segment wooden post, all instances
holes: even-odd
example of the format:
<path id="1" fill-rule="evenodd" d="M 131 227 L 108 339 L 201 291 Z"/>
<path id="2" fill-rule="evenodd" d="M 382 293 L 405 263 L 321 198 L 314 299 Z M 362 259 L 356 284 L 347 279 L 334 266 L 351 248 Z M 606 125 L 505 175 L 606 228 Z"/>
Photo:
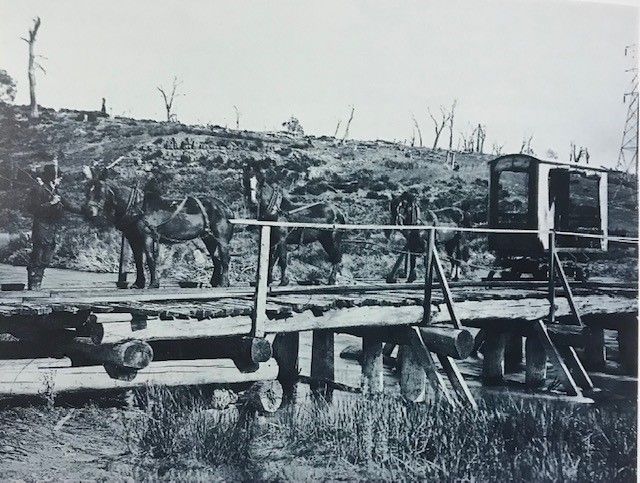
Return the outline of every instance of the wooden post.
<path id="1" fill-rule="evenodd" d="M 254 308 L 252 316 L 252 326 L 251 335 L 255 337 L 264 337 L 264 324 L 267 318 L 266 313 L 266 304 L 268 289 L 269 255 L 270 253 L 270 238 L 271 226 L 262 226 L 261 229 L 259 251 L 259 262 L 257 274 L 255 298 L 254 299 Z"/>
<path id="2" fill-rule="evenodd" d="M 559 258 L 558 253 L 554 251 L 555 265 L 562 285 L 565 291 L 567 300 L 572 314 L 576 322 L 576 325 L 582 326 L 584 325 L 582 321 L 581 317 L 577 310 L 571 289 L 567 278 Z"/>
<path id="3" fill-rule="evenodd" d="M 445 384 L 443 378 L 438 372 L 435 363 L 431 354 L 425 346 L 417 329 L 412 327 L 407 329 L 406 333 L 410 347 L 413 352 L 416 359 L 422 367 L 425 373 L 427 378 L 437 394 L 442 394 L 451 405 L 456 405 L 456 401 Z"/>
<path id="4" fill-rule="evenodd" d="M 124 234 L 122 234 L 121 239 L 121 243 L 119 260 L 118 275 L 118 279 L 116 285 L 119 288 L 127 288 L 127 273 L 124 266 L 125 265 L 126 247 L 126 239 Z"/>
<path id="5" fill-rule="evenodd" d="M 371 394 L 383 393 L 383 365 L 382 342 L 370 337 L 366 336 L 362 338 L 362 358 L 361 369 L 362 367 L 361 383 L 362 393 L 366 395 Z"/>
<path id="6" fill-rule="evenodd" d="M 526 355 L 526 368 L 525 383 L 527 387 L 534 388 L 544 387 L 547 371 L 547 358 L 545 349 L 539 338 L 535 334 L 531 334 L 526 339 L 525 349 Z"/>
<path id="7" fill-rule="evenodd" d="M 463 404 L 475 410 L 478 408 L 477 404 L 470 391 L 459 370 L 455 361 L 452 357 L 441 354 L 437 354 L 439 360 L 454 390 Z"/>
<path id="8" fill-rule="evenodd" d="M 626 373 L 633 375 L 637 375 L 638 371 L 638 330 L 637 317 L 630 324 L 619 329 L 617 337 L 618 341 L 619 357 L 620 362 Z"/>
<path id="9" fill-rule="evenodd" d="M 434 246 L 433 253 L 432 251 L 434 264 L 437 271 L 447 308 L 453 324 L 455 328 L 462 329 L 462 325 L 455 313 L 451 291 L 447 280 L 440 260 L 437 251 Z"/>
<path id="10" fill-rule="evenodd" d="M 508 335 L 505 348 L 505 372 L 508 373 L 518 372 L 522 368 L 523 356 L 523 337 L 519 334 L 513 333 Z"/>
<path id="11" fill-rule="evenodd" d="M 549 234 L 549 245 L 548 290 L 548 297 L 550 305 L 549 312 L 549 318 L 548 323 L 554 323 L 555 319 L 555 246 L 555 232 L 551 231 Z"/>
<path id="12" fill-rule="evenodd" d="M 588 390 L 592 390 L 594 387 L 593 383 L 590 378 L 584 367 L 580 361 L 574 348 L 574 347 L 565 345 L 563 346 L 558 346 L 558 350 L 562 356 L 567 367 L 571 373 L 577 385 L 583 389 Z"/>
<path id="13" fill-rule="evenodd" d="M 401 345 L 398 351 L 398 357 L 400 368 L 400 388 L 402 396 L 407 400 L 411 402 L 421 402 L 425 401 L 426 395 L 426 374 L 414 352 L 409 346 Z"/>
<path id="14" fill-rule="evenodd" d="M 311 371 L 311 385 L 310 383 L 311 391 L 322 396 L 329 402 L 332 402 L 332 389 L 326 381 L 334 381 L 334 332 L 330 330 L 314 330 L 312 338 Z"/>
<path id="15" fill-rule="evenodd" d="M 425 256 L 424 260 L 425 270 L 425 277 L 424 300 L 423 304 L 424 306 L 423 325 L 427 325 L 430 323 L 431 313 L 431 304 L 433 275 L 433 255 L 435 248 L 435 229 L 431 227 L 428 231 L 428 237 L 425 243 Z"/>
<path id="16" fill-rule="evenodd" d="M 587 331 L 585 339 L 584 358 L 585 365 L 589 370 L 600 371 L 604 369 L 606 365 L 606 350 L 604 334 L 604 328 L 591 326 L 587 328 Z"/>
<path id="17" fill-rule="evenodd" d="M 282 333 L 276 335 L 273 343 L 273 355 L 279 366 L 278 378 L 283 388 L 285 400 L 292 401 L 295 397 L 295 389 L 299 374 L 299 365 L 298 361 L 299 351 L 299 332 L 292 332 L 290 333 Z"/>
<path id="18" fill-rule="evenodd" d="M 534 328 L 538 337 L 545 349 L 547 356 L 555 366 L 558 372 L 558 376 L 563 384 L 568 394 L 572 396 L 582 396 L 582 393 L 571 374 L 560 353 L 551 339 L 546 326 L 543 321 L 539 320 L 534 324 Z"/>
<path id="19" fill-rule="evenodd" d="M 499 384 L 503 382 L 505 368 L 504 366 L 505 348 L 507 337 L 507 333 L 491 330 L 486 330 L 484 349 L 484 355 L 482 373 L 483 382 L 490 385 Z"/>

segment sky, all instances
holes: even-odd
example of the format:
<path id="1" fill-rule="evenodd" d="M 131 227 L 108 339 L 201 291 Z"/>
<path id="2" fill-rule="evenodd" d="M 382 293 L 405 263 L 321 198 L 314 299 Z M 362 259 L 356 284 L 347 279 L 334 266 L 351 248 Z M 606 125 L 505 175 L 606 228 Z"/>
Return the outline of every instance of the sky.
<path id="1" fill-rule="evenodd" d="M 182 80 L 181 95 L 175 101 L 174 111 L 181 122 L 235 126 L 234 104 L 241 111 L 240 128 L 254 130 L 278 130 L 291 115 L 298 117 L 307 134 L 332 135 L 339 119 L 344 127 L 352 105 L 356 108 L 349 137 L 360 139 L 406 140 L 411 138 L 413 114 L 420 125 L 426 146 L 433 142 L 433 125 L 426 108 L 435 112 L 457 100 L 455 135 L 470 132 L 477 123 L 486 125 L 486 150 L 495 143 L 504 146 L 503 152 L 518 151 L 524 136 L 533 136 L 532 147 L 542 158 L 550 148 L 567 161 L 570 142 L 589 147 L 592 164 L 614 167 L 617 160 L 627 108 L 621 101 L 630 84 L 630 59 L 624 55 L 625 46 L 638 41 L 638 1 L 621 0 L 622 5 L 563 0 L 327 0 L 174 0 L 98 1 L 76 0 L 0 0 L 0 69 L 6 69 L 18 84 L 17 103 L 28 104 L 27 45 L 22 40 L 36 15 L 42 18 L 36 48 L 48 73 L 38 75 L 38 103 L 53 108 L 99 109 L 104 96 L 111 114 L 162 120 L 166 117 L 157 85 L 169 86 L 175 74 Z"/>

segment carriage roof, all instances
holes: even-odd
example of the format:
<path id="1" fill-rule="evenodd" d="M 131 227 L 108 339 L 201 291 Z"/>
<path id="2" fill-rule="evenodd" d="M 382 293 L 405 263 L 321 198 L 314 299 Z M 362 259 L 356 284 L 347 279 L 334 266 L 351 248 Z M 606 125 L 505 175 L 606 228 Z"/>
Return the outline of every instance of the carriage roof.
<path id="1" fill-rule="evenodd" d="M 553 160 L 544 160 L 525 154 L 518 153 L 516 154 L 510 154 L 501 156 L 493 159 L 488 162 L 491 166 L 492 169 L 496 169 L 500 171 L 507 169 L 509 167 L 524 169 L 528 168 L 532 164 L 547 164 L 569 169 L 576 169 L 593 171 L 598 172 L 608 172 L 613 170 L 601 167 L 597 167 L 579 163 L 570 163 Z"/>

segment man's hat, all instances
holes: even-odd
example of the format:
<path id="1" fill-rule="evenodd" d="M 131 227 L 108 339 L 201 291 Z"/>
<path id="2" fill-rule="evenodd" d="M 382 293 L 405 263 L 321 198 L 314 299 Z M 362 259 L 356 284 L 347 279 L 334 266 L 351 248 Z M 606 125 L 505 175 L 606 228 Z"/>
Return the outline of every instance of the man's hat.
<path id="1" fill-rule="evenodd" d="M 48 163 L 44 165 L 42 175 L 42 180 L 46 182 L 50 182 L 55 180 L 59 176 L 58 171 L 58 161 L 56 157 L 52 163 Z"/>

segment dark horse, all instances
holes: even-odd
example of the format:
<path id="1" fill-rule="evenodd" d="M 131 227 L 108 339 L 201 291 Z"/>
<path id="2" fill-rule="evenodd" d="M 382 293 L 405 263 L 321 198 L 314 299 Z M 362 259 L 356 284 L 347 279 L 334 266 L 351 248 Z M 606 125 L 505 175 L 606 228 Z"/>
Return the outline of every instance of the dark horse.
<path id="1" fill-rule="evenodd" d="M 157 191 L 149 193 L 142 201 L 142 191 L 137 187 L 126 187 L 116 180 L 112 181 L 107 179 L 107 170 L 96 173 L 90 167 L 85 167 L 84 171 L 89 181 L 86 192 L 86 203 L 83 211 L 91 220 L 101 215 L 123 233 L 132 250 L 137 274 L 133 288 L 144 288 L 145 284 L 144 258 L 150 273 L 149 288 L 156 288 L 160 285 L 157 276 L 157 262 L 159 243 L 172 244 L 185 242 L 198 238 L 202 239 L 213 261 L 214 269 L 211 279 L 212 286 L 229 286 L 228 271 L 230 258 L 229 245 L 233 232 L 233 227 L 228 220 L 233 216 L 229 208 L 221 201 L 215 198 L 202 199 L 190 196 L 185 197 L 180 203 L 174 204 L 162 199 Z"/>
<path id="2" fill-rule="evenodd" d="M 425 219 L 422 218 L 418 200 L 414 194 L 407 191 L 398 196 L 391 199 L 390 206 L 391 223 L 395 225 L 426 225 L 460 227 L 470 227 L 469 215 L 459 208 L 452 207 L 435 210 L 427 210 Z M 458 280 L 459 276 L 460 260 L 468 257 L 468 247 L 462 247 L 465 238 L 464 232 L 449 230 L 436 230 L 436 242 L 444 244 L 444 249 L 451 261 L 451 268 L 450 277 L 454 280 Z M 404 250 L 409 252 L 410 268 L 407 281 L 412 282 L 416 280 L 416 258 L 418 253 L 424 253 L 424 245 L 427 238 L 427 230 L 403 230 L 402 232 L 406 240 Z M 387 283 L 394 283 L 396 274 L 406 254 L 401 254 L 387 277 Z M 392 232 L 386 232 L 388 238 Z"/>
<path id="3" fill-rule="evenodd" d="M 244 194 L 247 204 L 254 212 L 258 220 L 273 221 L 291 221 L 336 224 L 345 224 L 345 217 L 339 209 L 331 203 L 319 202 L 299 207 L 293 205 L 281 188 L 266 183 L 262 164 L 253 162 L 245 165 L 243 171 L 243 182 Z M 286 274 L 287 262 L 287 245 L 302 245 L 317 242 L 321 244 L 327 255 L 332 268 L 328 284 L 335 284 L 337 277 L 341 270 L 342 254 L 341 243 L 343 236 L 343 232 L 336 230 L 329 230 L 306 228 L 296 228 L 292 229 L 277 227 L 273 227 L 271 233 L 271 245 L 269 257 L 269 270 L 268 283 L 272 283 L 272 272 L 274 265 L 278 262 L 281 274 L 280 285 L 287 285 L 289 280 Z"/>

